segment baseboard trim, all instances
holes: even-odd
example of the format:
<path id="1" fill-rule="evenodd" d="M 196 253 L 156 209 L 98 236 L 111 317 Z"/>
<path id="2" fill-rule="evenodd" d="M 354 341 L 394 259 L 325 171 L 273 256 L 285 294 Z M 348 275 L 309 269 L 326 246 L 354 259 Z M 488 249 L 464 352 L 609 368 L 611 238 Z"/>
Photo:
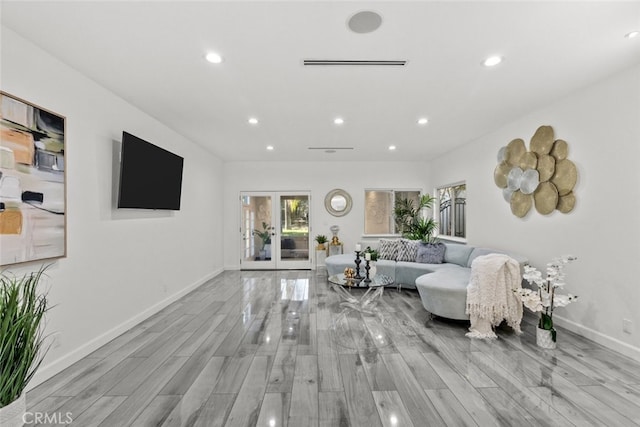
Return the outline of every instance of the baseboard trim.
<path id="1" fill-rule="evenodd" d="M 599 332 L 564 318 L 556 316 L 554 316 L 554 323 L 558 326 L 562 327 L 570 331 L 578 334 L 608 348 L 624 355 L 636 361 L 640 362 L 640 348 L 631 345 L 615 338 L 610 337 Z"/>
<path id="2" fill-rule="evenodd" d="M 158 312 L 187 294 L 223 272 L 224 270 L 220 268 L 199 279 L 180 291 L 170 296 L 108 331 L 67 354 L 40 368 L 27 386 L 27 391 L 32 389 L 70 366 L 120 335 Z"/>

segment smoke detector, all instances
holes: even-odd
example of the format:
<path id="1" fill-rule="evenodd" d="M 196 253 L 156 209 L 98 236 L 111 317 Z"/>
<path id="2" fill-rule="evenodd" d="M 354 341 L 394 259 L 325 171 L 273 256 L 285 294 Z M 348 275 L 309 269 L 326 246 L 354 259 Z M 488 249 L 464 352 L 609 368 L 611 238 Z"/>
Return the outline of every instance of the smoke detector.
<path id="1" fill-rule="evenodd" d="M 348 19 L 347 25 L 350 30 L 354 32 L 359 34 L 363 34 L 370 33 L 376 30 L 381 26 L 382 22 L 382 17 L 378 13 L 371 11 L 362 11 L 355 14 Z"/>

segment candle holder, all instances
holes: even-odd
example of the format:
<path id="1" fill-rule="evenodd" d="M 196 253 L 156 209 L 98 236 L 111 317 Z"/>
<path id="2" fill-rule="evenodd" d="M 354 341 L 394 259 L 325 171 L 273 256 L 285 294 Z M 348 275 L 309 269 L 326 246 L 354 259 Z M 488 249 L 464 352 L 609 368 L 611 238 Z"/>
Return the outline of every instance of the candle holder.
<path id="1" fill-rule="evenodd" d="M 363 261 L 360 259 L 360 255 L 361 251 L 355 251 L 356 255 L 355 263 L 356 265 L 356 272 L 354 278 L 357 279 L 362 279 L 362 276 L 360 276 L 360 263 Z"/>
<path id="2" fill-rule="evenodd" d="M 369 277 L 370 266 L 370 262 L 369 260 L 365 260 L 365 267 L 364 267 L 366 272 L 364 282 L 368 284 L 369 283 L 371 282 L 370 275 Z"/>

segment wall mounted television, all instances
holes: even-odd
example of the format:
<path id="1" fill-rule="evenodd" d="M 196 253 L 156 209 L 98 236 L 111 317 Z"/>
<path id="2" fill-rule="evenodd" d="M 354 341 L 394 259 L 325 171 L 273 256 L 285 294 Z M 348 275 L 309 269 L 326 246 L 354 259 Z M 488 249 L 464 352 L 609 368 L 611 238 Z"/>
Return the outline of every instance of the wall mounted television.
<path id="1" fill-rule="evenodd" d="M 177 155 L 133 135 L 123 131 L 120 158 L 120 176 L 117 208 L 156 209 L 154 210 L 180 210 L 183 168 L 184 159 Z"/>

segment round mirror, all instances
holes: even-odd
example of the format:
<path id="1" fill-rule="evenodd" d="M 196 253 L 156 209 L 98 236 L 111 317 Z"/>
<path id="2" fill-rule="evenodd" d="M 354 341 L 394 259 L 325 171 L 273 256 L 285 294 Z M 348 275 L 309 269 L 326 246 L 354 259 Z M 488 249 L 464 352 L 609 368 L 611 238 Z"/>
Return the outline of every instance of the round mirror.
<path id="1" fill-rule="evenodd" d="M 352 200 L 350 195 L 345 191 L 341 189 L 334 189 L 327 194 L 325 198 L 325 207 L 330 214 L 334 216 L 343 216 L 347 214 L 351 210 L 352 204 Z"/>

